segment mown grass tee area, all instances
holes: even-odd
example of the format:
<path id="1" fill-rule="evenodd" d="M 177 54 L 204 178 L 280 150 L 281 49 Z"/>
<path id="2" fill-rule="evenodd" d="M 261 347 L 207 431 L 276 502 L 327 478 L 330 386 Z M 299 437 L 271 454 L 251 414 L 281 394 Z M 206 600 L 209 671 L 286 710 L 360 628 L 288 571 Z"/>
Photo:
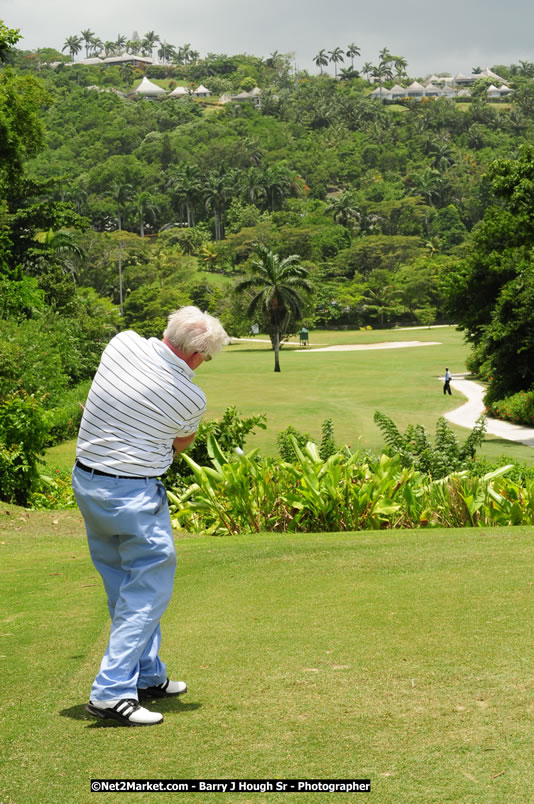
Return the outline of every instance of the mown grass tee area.
<path id="1" fill-rule="evenodd" d="M 371 778 L 370 801 L 387 802 L 523 802 L 533 800 L 534 647 L 532 621 L 534 544 L 530 528 L 395 531 L 292 535 L 265 534 L 222 538 L 176 534 L 179 563 L 173 600 L 163 619 L 163 654 L 172 677 L 186 680 L 190 689 L 184 699 L 157 703 L 166 720 L 159 727 L 132 729 L 107 726 L 85 714 L 84 706 L 108 636 L 108 614 L 100 580 L 90 561 L 78 511 L 32 512 L 4 504 L 0 509 L 0 747 L 0 802 L 85 802 L 91 800 L 90 779 Z M 259 433 L 258 444 L 274 455 L 275 432 L 291 423 L 318 436 L 322 418 L 334 418 L 337 440 L 379 447 L 380 435 L 369 422 L 376 407 L 391 415 L 400 426 L 421 421 L 432 431 L 437 415 L 459 403 L 456 397 L 444 399 L 438 378 L 447 364 L 453 372 L 464 370 L 465 349 L 457 333 L 449 329 L 357 335 L 363 340 L 440 340 L 444 345 L 374 352 L 282 353 L 282 374 L 274 375 L 272 351 L 258 344 L 234 345 L 197 375 L 210 400 L 210 417 L 234 403 L 245 413 L 268 412 L 269 430 Z M 363 794 L 197 794 L 194 801 L 287 802 L 361 801 Z M 106 801 L 160 801 L 163 794 L 107 794 Z M 347 343 L 347 334 L 335 333 L 329 342 Z M 494 456 L 506 451 L 503 441 L 492 446 Z M 173 801 L 191 801 L 191 794 L 173 794 Z"/>

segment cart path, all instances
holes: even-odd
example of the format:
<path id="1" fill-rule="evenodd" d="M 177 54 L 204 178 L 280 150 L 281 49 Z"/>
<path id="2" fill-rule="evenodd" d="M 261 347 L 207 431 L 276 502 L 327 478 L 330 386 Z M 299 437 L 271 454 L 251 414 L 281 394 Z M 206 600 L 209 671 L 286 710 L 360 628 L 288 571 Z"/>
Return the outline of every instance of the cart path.
<path id="1" fill-rule="evenodd" d="M 474 381 L 465 379 L 465 375 L 458 374 L 451 377 L 451 389 L 460 393 L 467 398 L 467 402 L 454 410 L 445 414 L 445 418 L 453 424 L 472 429 L 480 415 L 485 412 L 485 406 L 483 400 L 486 388 Z M 487 433 L 515 442 L 534 447 L 534 429 L 521 425 L 517 425 L 513 423 L 492 418 L 487 418 Z M 443 384 L 444 378 L 440 376 L 439 381 Z"/>

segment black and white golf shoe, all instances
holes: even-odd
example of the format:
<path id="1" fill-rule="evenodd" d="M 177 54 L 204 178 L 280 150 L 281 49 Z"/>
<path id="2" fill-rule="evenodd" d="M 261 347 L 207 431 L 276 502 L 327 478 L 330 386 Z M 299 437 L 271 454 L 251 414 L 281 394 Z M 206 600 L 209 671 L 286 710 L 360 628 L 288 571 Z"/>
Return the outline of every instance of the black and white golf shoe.
<path id="1" fill-rule="evenodd" d="M 163 722 L 163 714 L 156 712 L 152 712 L 141 706 L 137 700 L 133 699 L 122 699 L 118 701 L 104 702 L 96 702 L 90 701 L 86 707 L 86 711 L 92 715 L 102 719 L 111 719 L 117 721 L 124 726 L 144 726 L 155 725 Z"/>
<path id="2" fill-rule="evenodd" d="M 179 681 L 172 681 L 167 678 L 162 684 L 145 688 L 138 688 L 138 693 L 139 697 L 152 698 L 162 698 L 178 696 L 187 692 L 187 686 L 185 682 Z"/>

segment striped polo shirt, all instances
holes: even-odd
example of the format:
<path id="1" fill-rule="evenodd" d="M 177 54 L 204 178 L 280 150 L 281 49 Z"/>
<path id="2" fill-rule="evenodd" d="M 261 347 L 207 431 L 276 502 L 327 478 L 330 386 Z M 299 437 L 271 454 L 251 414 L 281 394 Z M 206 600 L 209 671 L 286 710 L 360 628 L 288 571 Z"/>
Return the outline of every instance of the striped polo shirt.
<path id="1" fill-rule="evenodd" d="M 196 431 L 206 407 L 206 399 L 202 390 L 191 381 L 195 373 L 158 338 L 145 339 L 133 331 L 124 331 L 115 336 L 105 348 L 88 396 L 78 435 L 76 456 L 83 464 L 107 473 L 130 476 L 158 476 L 167 470 L 173 459 L 172 441 L 177 437 L 186 437 Z"/>

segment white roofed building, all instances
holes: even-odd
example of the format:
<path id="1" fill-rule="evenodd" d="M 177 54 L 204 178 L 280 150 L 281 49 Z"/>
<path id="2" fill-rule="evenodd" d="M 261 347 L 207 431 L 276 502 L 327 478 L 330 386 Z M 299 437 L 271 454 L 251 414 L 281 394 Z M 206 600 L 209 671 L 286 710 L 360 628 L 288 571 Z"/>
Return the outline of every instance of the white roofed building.
<path id="1" fill-rule="evenodd" d="M 177 86 L 173 91 L 169 93 L 168 98 L 182 98 L 189 97 L 191 93 L 188 89 L 182 86 Z"/>
<path id="2" fill-rule="evenodd" d="M 137 87 L 133 90 L 131 94 L 136 95 L 140 95 L 144 97 L 151 98 L 159 97 L 166 94 L 166 91 L 152 82 L 145 76 Z"/>
<path id="3" fill-rule="evenodd" d="M 212 93 L 211 92 L 211 91 L 201 84 L 198 88 L 194 90 L 191 94 L 196 97 L 210 97 Z"/>

